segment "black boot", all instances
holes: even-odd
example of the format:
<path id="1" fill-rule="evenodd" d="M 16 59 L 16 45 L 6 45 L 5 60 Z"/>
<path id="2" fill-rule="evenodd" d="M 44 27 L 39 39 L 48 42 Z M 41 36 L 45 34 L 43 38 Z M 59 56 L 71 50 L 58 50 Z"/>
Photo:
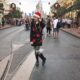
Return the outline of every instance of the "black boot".
<path id="1" fill-rule="evenodd" d="M 39 55 L 36 51 L 35 53 L 36 61 L 36 65 L 38 68 L 39 64 Z"/>
<path id="2" fill-rule="evenodd" d="M 43 67 L 46 61 L 46 58 L 44 57 L 42 53 L 40 53 L 39 56 L 42 60 L 42 65 Z"/>

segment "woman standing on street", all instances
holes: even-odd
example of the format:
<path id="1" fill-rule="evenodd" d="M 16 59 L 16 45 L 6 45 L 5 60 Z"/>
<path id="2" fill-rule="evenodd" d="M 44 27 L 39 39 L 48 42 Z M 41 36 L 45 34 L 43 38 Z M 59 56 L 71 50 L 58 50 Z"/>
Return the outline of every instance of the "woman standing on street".
<path id="1" fill-rule="evenodd" d="M 58 19 L 57 17 L 53 17 L 52 24 L 53 22 L 53 33 L 54 39 L 57 38 L 58 38 L 58 33 L 59 29 L 57 29 Z"/>
<path id="2" fill-rule="evenodd" d="M 35 51 L 36 65 L 37 66 L 39 66 L 39 56 L 42 60 L 42 66 L 44 66 L 46 59 L 43 55 L 39 50 L 42 45 L 43 40 L 42 39 L 42 33 L 43 29 L 45 26 L 42 20 L 41 19 L 41 14 L 39 12 L 35 12 L 34 16 L 33 17 L 33 21 L 32 19 L 31 25 L 30 38 L 31 45 L 32 45 Z"/>
<path id="3" fill-rule="evenodd" d="M 49 15 L 47 18 L 47 36 L 50 36 L 51 34 L 51 20 Z"/>

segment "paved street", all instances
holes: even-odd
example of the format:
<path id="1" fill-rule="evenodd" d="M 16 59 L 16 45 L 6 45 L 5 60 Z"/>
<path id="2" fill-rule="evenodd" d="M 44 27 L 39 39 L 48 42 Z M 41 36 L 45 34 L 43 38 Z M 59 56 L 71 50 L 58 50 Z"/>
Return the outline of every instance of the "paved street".
<path id="1" fill-rule="evenodd" d="M 28 80 L 79 80 L 80 78 L 80 63 L 79 65 L 80 61 L 80 39 L 77 38 L 73 36 L 62 31 L 60 31 L 60 34 L 58 39 L 54 39 L 51 35 L 51 37 L 46 37 L 46 38 L 43 44 L 43 47 L 42 47 L 44 55 L 47 57 L 47 61 L 45 66 L 43 68 L 40 63 L 40 65 L 37 69 L 35 65 L 34 64 L 34 69 L 33 67 L 30 75 L 30 79 Z M 28 57 L 27 57 L 32 50 L 33 50 L 29 43 L 29 31 L 25 31 L 25 29 L 22 25 L 21 27 L 15 27 L 3 30 L 0 31 L 0 58 L 3 59 L 4 59 L 10 54 L 11 50 L 11 40 L 13 43 L 13 48 L 14 46 L 13 53 L 13 58 L 11 64 L 6 80 L 11 80 L 12 77 L 15 76 L 16 72 L 20 69 L 20 65 L 21 67 L 23 63 Z M 27 73 L 27 69 L 26 67 L 26 71 Z M 24 80 L 26 80 L 25 78 Z"/>
<path id="2" fill-rule="evenodd" d="M 80 80 L 80 0 L 28 0 L 0 0 L 0 80 Z M 38 57 L 42 59 L 38 60 Z M 30 46 L 33 45 L 34 47 Z M 58 35 L 59 32 L 59 37 Z"/>
<path id="3" fill-rule="evenodd" d="M 31 47 L 29 44 L 29 32 L 25 30 L 25 27 L 23 26 L 19 26 L 21 27 L 15 26 L 17 27 L 7 28 L 9 29 L 0 30 L 0 57 L 1 63 L 5 58 L 5 61 L 7 57 L 12 53 L 13 53 L 13 57 L 9 71 L 8 76 L 7 75 L 8 80 L 10 79 L 8 78 L 12 78 L 11 77 L 16 71 L 20 65 L 21 65 L 25 58 L 31 50 L 33 48 L 29 48 Z"/>
<path id="4" fill-rule="evenodd" d="M 80 39 L 76 38 L 75 37 L 68 34 L 64 32 L 60 32 L 60 36 L 59 39 L 54 39 L 51 37 L 50 39 L 49 37 L 45 40 L 43 48 L 44 48 L 44 52 L 43 52 L 46 57 L 47 57 L 47 61 L 45 67 L 43 67 L 40 65 L 37 69 L 34 65 L 34 68 L 32 72 L 29 80 L 79 80 L 80 78 Z"/>
<path id="5" fill-rule="evenodd" d="M 14 28 L 4 29 L 4 30 L 0 30 L 0 60 L 7 56 L 11 53 L 11 44 L 14 44 L 15 43 L 15 40 L 16 42 L 20 42 L 21 39 L 19 38 L 20 36 L 19 36 L 19 33 L 22 31 L 24 32 L 26 32 L 24 31 L 24 27 L 22 26 L 21 27 L 13 27 Z M 18 39 L 16 40 L 16 38 Z M 5 54 L 6 51 L 6 54 Z M 17 37 L 18 37 L 18 38 Z M 26 37 L 25 38 L 26 38 Z M 18 41 L 17 40 L 18 40 Z"/>

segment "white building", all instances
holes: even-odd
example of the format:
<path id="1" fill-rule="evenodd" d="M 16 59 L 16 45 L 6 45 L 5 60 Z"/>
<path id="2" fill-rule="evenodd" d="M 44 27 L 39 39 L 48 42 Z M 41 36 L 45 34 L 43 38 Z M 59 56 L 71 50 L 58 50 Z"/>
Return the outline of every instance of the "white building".
<path id="1" fill-rule="evenodd" d="M 5 0 L 4 3 L 4 15 L 7 15 L 9 13 L 10 7 L 9 0 Z"/>
<path id="2" fill-rule="evenodd" d="M 36 6 L 36 11 L 40 12 L 42 16 L 43 17 L 44 17 L 44 13 L 41 0 L 39 0 Z"/>
<path id="3" fill-rule="evenodd" d="M 3 10 L 4 8 L 3 13 L 0 13 L 0 19 L 3 15 L 7 15 L 9 12 L 10 7 L 9 4 L 9 0 L 0 0 L 0 4 L 3 4 Z"/>

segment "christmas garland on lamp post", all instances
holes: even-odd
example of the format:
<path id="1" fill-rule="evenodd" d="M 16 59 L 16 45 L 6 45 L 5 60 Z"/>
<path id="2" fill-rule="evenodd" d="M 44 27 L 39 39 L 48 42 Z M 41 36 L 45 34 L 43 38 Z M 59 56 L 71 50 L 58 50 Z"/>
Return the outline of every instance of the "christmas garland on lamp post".
<path id="1" fill-rule="evenodd" d="M 14 3 L 12 3 L 11 2 L 10 7 L 12 11 L 15 10 L 16 10 L 16 4 Z"/>
<path id="2" fill-rule="evenodd" d="M 54 6 L 55 9 L 61 8 L 60 7 L 59 3 L 55 3 Z"/>

